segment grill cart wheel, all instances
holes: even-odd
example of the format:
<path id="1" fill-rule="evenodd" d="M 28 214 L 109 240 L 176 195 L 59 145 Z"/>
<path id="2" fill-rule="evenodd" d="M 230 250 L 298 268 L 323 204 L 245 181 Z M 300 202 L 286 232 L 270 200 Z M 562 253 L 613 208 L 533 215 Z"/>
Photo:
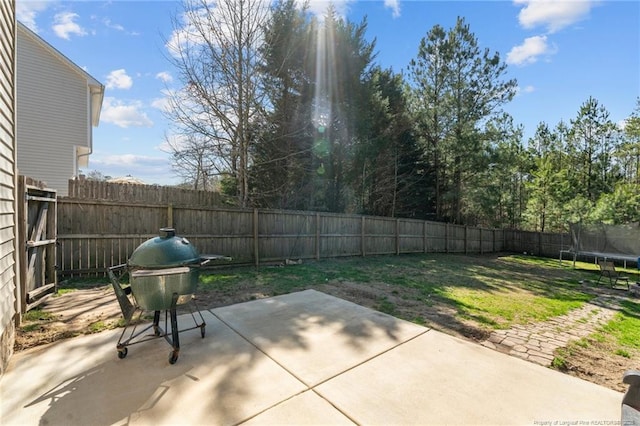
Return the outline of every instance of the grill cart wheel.
<path id="1" fill-rule="evenodd" d="M 201 337 L 204 338 L 205 336 L 205 324 L 203 323 L 200 328 L 201 328 Z"/>
<path id="2" fill-rule="evenodd" d="M 118 357 L 119 359 L 123 359 L 127 356 L 128 352 L 127 346 L 123 348 L 118 350 Z"/>
<path id="3" fill-rule="evenodd" d="M 169 362 L 170 364 L 174 364 L 177 362 L 178 358 L 178 351 L 172 351 L 170 354 L 169 358 Z"/>

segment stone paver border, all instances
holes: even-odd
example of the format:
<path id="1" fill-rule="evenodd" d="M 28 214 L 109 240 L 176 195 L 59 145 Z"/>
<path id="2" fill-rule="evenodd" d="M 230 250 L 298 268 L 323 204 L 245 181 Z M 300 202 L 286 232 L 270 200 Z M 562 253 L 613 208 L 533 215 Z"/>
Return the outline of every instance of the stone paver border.
<path id="1" fill-rule="evenodd" d="M 619 296 L 609 295 L 600 295 L 591 301 L 584 304 L 581 308 L 573 310 L 564 315 L 552 318 L 547 321 L 525 325 L 517 325 L 505 330 L 497 330 L 491 333 L 488 339 L 482 342 L 483 346 L 539 364 L 545 366 L 550 366 L 554 358 L 554 351 L 559 348 L 564 347 L 571 341 L 575 341 L 587 336 L 612 319 L 619 308 Z"/>

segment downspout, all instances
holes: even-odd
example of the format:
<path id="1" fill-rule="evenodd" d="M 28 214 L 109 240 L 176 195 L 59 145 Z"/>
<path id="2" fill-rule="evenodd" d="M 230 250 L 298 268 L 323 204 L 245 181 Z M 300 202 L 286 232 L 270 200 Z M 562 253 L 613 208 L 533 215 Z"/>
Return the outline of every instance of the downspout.
<path id="1" fill-rule="evenodd" d="M 101 108 L 102 100 L 104 92 L 104 85 L 99 85 L 96 91 L 94 86 L 89 86 L 88 106 L 87 110 L 89 111 L 89 122 L 87 138 L 88 142 L 88 152 L 80 154 L 76 153 L 75 175 L 78 175 L 80 158 L 85 157 L 89 157 L 93 151 L 93 133 L 92 128 L 97 126 L 99 122 L 99 112 L 97 113 L 97 117 L 94 124 L 94 104 L 93 99 L 97 97 L 98 112 Z M 87 163 L 88 165 L 88 158 Z"/>
<path id="2" fill-rule="evenodd" d="M 79 169 L 79 163 L 80 163 L 79 159 L 83 157 L 89 157 L 92 153 L 92 142 L 90 141 L 89 151 L 87 153 L 79 154 L 78 154 L 76 150 L 76 163 L 75 167 L 77 176 Z M 88 160 L 87 163 L 88 165 Z"/>

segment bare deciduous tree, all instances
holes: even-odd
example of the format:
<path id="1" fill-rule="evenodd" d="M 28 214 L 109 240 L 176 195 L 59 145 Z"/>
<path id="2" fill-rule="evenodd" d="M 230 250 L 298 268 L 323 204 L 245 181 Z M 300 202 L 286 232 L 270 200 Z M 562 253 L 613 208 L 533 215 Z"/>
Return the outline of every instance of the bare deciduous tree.
<path id="1" fill-rule="evenodd" d="M 245 207 L 248 203 L 249 186 L 248 175 L 252 142 L 250 128 L 263 114 L 263 96 L 258 69 L 260 64 L 260 48 L 263 42 L 263 27 L 269 15 L 269 2 L 261 0 L 184 0 L 181 16 L 174 16 L 174 31 L 167 43 L 171 56 L 171 61 L 178 71 L 179 79 L 183 86 L 181 90 L 170 92 L 167 113 L 174 125 L 174 132 L 186 138 L 190 143 L 182 147 L 177 145 L 173 147 L 175 161 L 183 161 L 185 157 L 176 152 L 184 149 L 184 155 L 196 153 L 200 156 L 201 151 L 192 149 L 194 143 L 205 148 L 217 159 L 211 163 L 215 173 L 228 175 L 235 180 L 239 205 Z M 189 159 L 197 161 L 197 156 Z"/>
<path id="2" fill-rule="evenodd" d="M 214 150 L 209 141 L 210 140 L 197 135 L 193 134 L 183 139 L 177 140 L 166 137 L 167 144 L 172 155 L 172 168 L 180 178 L 195 190 L 203 190 L 207 191 L 214 190 L 217 186 L 217 178 L 220 174 L 219 171 L 224 169 L 220 165 L 216 163 L 216 156 L 213 155 Z"/>

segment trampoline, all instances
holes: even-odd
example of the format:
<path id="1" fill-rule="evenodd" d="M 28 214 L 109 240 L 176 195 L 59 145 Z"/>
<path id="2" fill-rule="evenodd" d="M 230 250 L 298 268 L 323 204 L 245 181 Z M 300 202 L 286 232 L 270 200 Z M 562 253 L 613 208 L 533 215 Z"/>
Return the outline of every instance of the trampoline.
<path id="1" fill-rule="evenodd" d="M 567 254 L 573 257 L 573 267 L 578 257 L 589 258 L 593 258 L 595 264 L 600 259 L 622 262 L 626 269 L 627 262 L 632 262 L 637 264 L 640 257 L 640 227 L 639 223 L 617 225 L 597 224 L 582 224 L 579 223 L 570 225 L 570 230 L 572 241 L 572 246 L 568 249 L 562 249 L 560 252 L 560 264 L 563 259 L 563 254 Z"/>

